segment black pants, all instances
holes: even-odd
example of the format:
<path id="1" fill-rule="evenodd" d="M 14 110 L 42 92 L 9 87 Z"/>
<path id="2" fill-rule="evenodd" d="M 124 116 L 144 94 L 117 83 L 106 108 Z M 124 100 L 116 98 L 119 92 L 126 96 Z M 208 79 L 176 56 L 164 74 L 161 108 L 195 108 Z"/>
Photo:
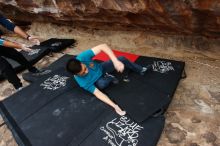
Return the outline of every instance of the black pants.
<path id="1" fill-rule="evenodd" d="M 16 61 L 29 70 L 31 70 L 33 68 L 32 66 L 21 53 L 16 50 L 16 49 L 4 47 L 5 46 L 0 46 L 0 70 L 3 76 L 11 83 L 12 83 L 16 90 L 17 89 L 20 87 L 22 87 L 22 84 L 20 80 L 16 74 L 15 70 L 14 70 L 9 62 L 1 56 L 3 56 L 9 58 L 10 58 Z"/>

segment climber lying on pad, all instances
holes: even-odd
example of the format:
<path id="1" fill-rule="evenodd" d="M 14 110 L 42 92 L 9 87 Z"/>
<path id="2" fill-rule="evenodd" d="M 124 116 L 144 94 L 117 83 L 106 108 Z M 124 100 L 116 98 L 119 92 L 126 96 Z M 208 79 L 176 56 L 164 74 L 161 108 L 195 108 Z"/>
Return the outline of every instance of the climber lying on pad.
<path id="1" fill-rule="evenodd" d="M 100 90 L 105 88 L 111 83 L 117 84 L 119 82 L 118 81 L 113 75 L 109 74 L 115 70 L 121 73 L 123 72 L 125 68 L 127 68 L 142 75 L 144 75 L 146 71 L 152 68 L 151 65 L 147 66 L 148 67 L 143 67 L 130 61 L 124 57 L 118 57 L 118 59 L 108 45 L 104 44 L 102 44 L 85 51 L 81 53 L 75 58 L 70 59 L 67 63 L 66 67 L 67 71 L 71 72 L 74 76 L 75 79 L 79 85 L 79 86 L 93 94 L 99 99 L 114 108 L 117 113 L 122 116 L 126 114 L 126 112 L 124 111 L 116 104 L 106 95 L 101 91 Z M 98 63 L 92 60 L 93 57 L 101 52 L 102 51 L 108 55 L 110 59 L 109 61 Z"/>

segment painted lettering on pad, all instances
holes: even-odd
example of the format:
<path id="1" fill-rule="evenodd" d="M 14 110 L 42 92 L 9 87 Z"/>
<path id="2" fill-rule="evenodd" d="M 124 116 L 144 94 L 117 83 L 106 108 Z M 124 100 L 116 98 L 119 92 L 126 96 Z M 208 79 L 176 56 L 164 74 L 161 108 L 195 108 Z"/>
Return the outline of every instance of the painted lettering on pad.
<path id="1" fill-rule="evenodd" d="M 138 139 L 140 131 L 144 129 L 143 127 L 132 121 L 132 120 L 125 116 L 121 116 L 123 117 L 113 119 L 113 120 L 109 122 L 104 126 L 100 127 L 100 130 L 105 133 L 106 137 L 105 135 L 102 139 L 112 146 L 137 146 L 138 142 Z"/>

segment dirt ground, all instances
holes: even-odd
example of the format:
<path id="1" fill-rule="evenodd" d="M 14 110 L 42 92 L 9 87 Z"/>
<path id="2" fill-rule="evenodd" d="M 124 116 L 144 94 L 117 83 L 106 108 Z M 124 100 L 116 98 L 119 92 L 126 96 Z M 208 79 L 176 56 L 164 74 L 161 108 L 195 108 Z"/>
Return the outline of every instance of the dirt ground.
<path id="1" fill-rule="evenodd" d="M 115 31 L 93 30 L 48 24 L 33 23 L 28 32 L 40 37 L 43 40 L 54 37 L 63 38 L 75 38 L 78 42 L 75 48 L 71 47 L 65 50 L 64 53 L 73 54 L 77 54 L 82 51 L 102 43 L 106 43 L 110 46 L 115 49 L 140 55 L 172 59 L 183 61 L 186 63 L 185 71 L 186 69 L 187 78 L 180 81 L 172 102 L 166 114 L 166 122 L 164 130 L 159 141 L 158 146 L 220 146 L 220 65 L 220 39 L 210 39 L 197 36 L 175 36 L 160 34 L 153 34 L 145 32 L 123 31 Z M 0 146 L 15 146 L 17 145 L 3 120 L 0 117 Z M 6 81 L 1 82 L 0 96 L 0 100 L 3 100 L 15 92 L 12 86 Z M 62 53 L 54 53 L 52 57 L 46 56 L 35 65 L 40 68 L 46 66 L 63 55 Z M 23 42 L 16 36 L 10 35 L 5 37 L 15 41 Z M 29 84 L 22 80 L 24 84 L 25 86 Z M 21 74 L 18 75 L 22 79 Z"/>

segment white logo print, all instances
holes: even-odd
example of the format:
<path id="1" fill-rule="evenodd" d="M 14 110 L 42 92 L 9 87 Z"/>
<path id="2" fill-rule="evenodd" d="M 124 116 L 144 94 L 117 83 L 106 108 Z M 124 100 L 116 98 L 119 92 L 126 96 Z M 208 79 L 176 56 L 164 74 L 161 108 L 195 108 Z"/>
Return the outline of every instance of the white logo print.
<path id="1" fill-rule="evenodd" d="M 50 45 L 53 47 L 60 46 L 62 43 L 63 42 L 56 42 Z"/>
<path id="2" fill-rule="evenodd" d="M 38 54 L 40 50 L 41 49 L 34 49 L 29 52 L 28 53 L 29 56 L 36 54 Z"/>
<path id="3" fill-rule="evenodd" d="M 35 73 L 32 75 L 36 76 L 45 75 L 51 73 L 49 72 L 53 72 L 50 70 L 46 70 L 44 71 L 39 73 Z"/>
<path id="4" fill-rule="evenodd" d="M 154 61 L 153 67 L 153 71 L 160 72 L 161 73 L 165 73 L 172 70 L 175 71 L 173 66 L 172 66 L 171 62 L 159 61 Z"/>
<path id="5" fill-rule="evenodd" d="M 52 76 L 54 77 L 50 77 L 47 79 L 42 83 L 39 85 L 43 87 L 43 89 L 54 90 L 56 90 L 62 87 L 66 86 L 66 82 L 69 77 L 62 76 L 56 75 Z"/>
<path id="6" fill-rule="evenodd" d="M 134 122 L 130 119 L 125 116 L 120 117 L 122 118 L 116 118 L 106 124 L 106 126 L 99 127 L 101 128 L 99 129 L 107 135 L 101 139 L 105 140 L 108 144 L 109 144 L 112 146 L 137 146 L 138 142 L 139 132 L 144 129 L 143 127 Z"/>

